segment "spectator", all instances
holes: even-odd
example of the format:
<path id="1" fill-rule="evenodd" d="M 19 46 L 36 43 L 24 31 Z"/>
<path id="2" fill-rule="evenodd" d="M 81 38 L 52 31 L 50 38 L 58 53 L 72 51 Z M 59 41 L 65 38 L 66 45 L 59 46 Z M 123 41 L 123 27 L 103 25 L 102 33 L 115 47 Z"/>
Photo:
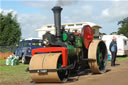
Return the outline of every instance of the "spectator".
<path id="1" fill-rule="evenodd" d="M 111 53 L 112 56 L 111 61 L 111 66 L 115 66 L 115 64 L 117 53 L 117 46 L 116 37 L 114 35 L 113 38 L 110 44 L 109 49 Z"/>

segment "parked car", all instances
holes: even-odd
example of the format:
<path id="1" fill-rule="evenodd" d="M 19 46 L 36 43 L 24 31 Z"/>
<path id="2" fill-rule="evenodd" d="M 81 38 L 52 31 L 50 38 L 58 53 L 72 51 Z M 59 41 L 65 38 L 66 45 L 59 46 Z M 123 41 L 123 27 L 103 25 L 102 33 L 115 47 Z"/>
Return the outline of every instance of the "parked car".
<path id="1" fill-rule="evenodd" d="M 104 41 L 105 41 L 108 51 L 109 54 L 111 54 L 109 50 L 109 46 L 112 40 L 113 36 L 115 36 L 117 39 L 117 56 L 121 56 L 128 55 L 128 38 L 122 35 L 104 35 L 102 37 L 103 42 Z"/>
<path id="2" fill-rule="evenodd" d="M 14 50 L 15 55 L 19 57 L 19 59 L 21 59 L 23 64 L 25 64 L 29 63 L 30 59 L 31 59 L 32 53 L 31 54 L 32 49 L 41 48 L 42 48 L 42 46 L 43 40 L 39 39 L 33 39 L 29 40 L 23 40 L 19 43 L 18 47 Z"/>

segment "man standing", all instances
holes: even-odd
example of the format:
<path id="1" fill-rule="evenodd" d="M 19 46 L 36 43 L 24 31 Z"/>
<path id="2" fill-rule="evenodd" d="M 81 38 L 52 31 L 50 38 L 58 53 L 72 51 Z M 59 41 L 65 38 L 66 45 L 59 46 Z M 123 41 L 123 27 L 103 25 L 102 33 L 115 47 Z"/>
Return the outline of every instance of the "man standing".
<path id="1" fill-rule="evenodd" d="M 116 37 L 114 35 L 113 38 L 110 44 L 109 49 L 111 53 L 112 56 L 111 61 L 111 66 L 115 66 L 115 64 L 117 53 L 117 46 Z"/>

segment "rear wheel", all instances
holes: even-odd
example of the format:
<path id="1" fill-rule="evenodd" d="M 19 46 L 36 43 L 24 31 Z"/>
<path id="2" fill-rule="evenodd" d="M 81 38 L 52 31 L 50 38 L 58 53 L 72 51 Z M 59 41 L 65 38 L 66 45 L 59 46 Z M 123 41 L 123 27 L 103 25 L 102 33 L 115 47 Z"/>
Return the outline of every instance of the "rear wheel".
<path id="1" fill-rule="evenodd" d="M 88 58 L 90 59 L 94 59 L 94 61 L 90 61 L 88 62 L 91 69 L 93 73 L 101 73 L 106 72 L 107 58 L 107 50 L 106 46 L 104 42 L 100 40 L 93 40 L 90 45 L 89 47 L 88 54 Z"/>

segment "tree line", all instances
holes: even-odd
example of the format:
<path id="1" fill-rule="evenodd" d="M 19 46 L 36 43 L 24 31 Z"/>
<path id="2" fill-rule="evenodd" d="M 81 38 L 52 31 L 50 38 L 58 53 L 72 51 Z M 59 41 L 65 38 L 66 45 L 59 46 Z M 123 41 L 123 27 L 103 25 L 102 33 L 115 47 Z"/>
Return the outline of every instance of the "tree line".
<path id="1" fill-rule="evenodd" d="M 11 12 L 6 15 L 2 13 L 4 12 L 1 12 L 0 15 L 0 46 L 6 46 L 15 45 L 19 43 L 21 36 L 21 31 L 20 24 L 18 23 L 16 15 L 14 15 L 13 17 L 12 12 Z"/>
<path id="2" fill-rule="evenodd" d="M 122 34 L 126 36 L 127 38 L 128 36 L 128 17 L 118 22 L 118 25 L 121 25 L 121 27 L 119 27 L 119 29 L 117 33 L 120 34 Z"/>
<path id="3" fill-rule="evenodd" d="M 128 37 L 128 17 L 126 18 L 122 19 L 124 20 L 118 21 L 118 23 L 117 24 L 121 26 L 119 27 L 117 32 L 114 32 L 110 33 L 110 35 L 117 34 L 119 35 L 122 34 L 127 37 Z M 106 33 L 99 33 L 102 35 L 106 35 Z"/>

